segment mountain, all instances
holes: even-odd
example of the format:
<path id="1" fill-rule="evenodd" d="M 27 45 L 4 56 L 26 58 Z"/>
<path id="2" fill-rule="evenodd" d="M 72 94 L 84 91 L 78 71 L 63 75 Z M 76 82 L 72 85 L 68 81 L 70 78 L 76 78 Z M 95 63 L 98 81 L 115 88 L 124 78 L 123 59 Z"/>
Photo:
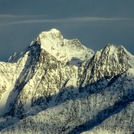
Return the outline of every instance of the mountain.
<path id="1" fill-rule="evenodd" d="M 87 133 L 92 134 L 103 133 L 114 134 L 112 133 L 123 134 L 130 134 L 134 133 L 134 66 L 134 56 L 127 51 L 123 46 L 108 45 L 99 51 L 95 52 L 81 44 L 81 42 L 77 39 L 68 40 L 64 38 L 60 31 L 56 29 L 52 29 L 49 31 L 41 32 L 35 40 L 31 42 L 27 48 L 20 53 L 16 53 L 11 56 L 7 62 L 0 62 L 0 128 L 1 134 L 12 134 L 17 133 L 24 134 L 22 133 L 35 134 L 39 133 L 42 134 L 46 133 L 57 134 L 72 134 Z"/>

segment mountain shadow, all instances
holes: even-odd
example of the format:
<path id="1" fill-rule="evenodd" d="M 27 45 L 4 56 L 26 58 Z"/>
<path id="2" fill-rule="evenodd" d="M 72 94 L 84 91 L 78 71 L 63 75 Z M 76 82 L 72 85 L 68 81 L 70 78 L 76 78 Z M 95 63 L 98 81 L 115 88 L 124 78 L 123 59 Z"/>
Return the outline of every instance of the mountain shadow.
<path id="1" fill-rule="evenodd" d="M 6 124 L 2 126 L 0 129 L 0 131 L 7 127 L 8 127 L 15 124 L 16 123 L 20 120 L 23 119 L 24 119 L 29 116 L 33 116 L 37 114 L 42 111 L 47 110 L 45 109 L 55 107 L 67 101 L 72 100 L 74 101 L 78 99 L 85 98 L 89 97 L 90 95 L 95 94 L 101 93 L 107 89 L 108 91 L 109 89 L 105 87 L 100 88 L 100 85 L 98 89 L 98 83 L 102 83 L 104 79 L 102 79 L 102 81 L 100 80 L 95 83 L 88 85 L 80 89 L 78 89 L 72 86 L 64 88 L 66 87 L 67 81 L 64 83 L 62 88 L 59 93 L 56 94 L 52 96 L 46 97 L 41 97 L 39 98 L 35 101 L 31 105 L 33 109 L 37 106 L 41 107 L 41 110 L 39 110 L 35 112 L 34 110 L 26 113 L 22 113 L 21 115 L 18 115 L 19 118 L 20 119 L 13 122 L 12 123 L 12 118 L 8 120 L 1 122 L 0 124 Z M 93 129 L 96 125 L 97 126 L 107 119 L 113 115 L 118 113 L 122 111 L 125 108 L 132 102 L 134 101 L 134 89 L 130 90 L 129 89 L 129 93 L 125 94 L 122 98 L 113 105 L 106 108 L 99 112 L 98 113 L 94 118 L 83 124 L 74 128 L 70 133 L 71 134 L 78 132 L 81 132 Z M 14 115 L 9 113 L 13 118 L 14 116 Z M 8 112 L 5 116 L 5 117 L 8 116 Z M 56 103 L 51 103 L 53 101 Z M 116 79 L 118 77 L 117 75 Z M 47 106 L 46 104 L 47 101 Z M 114 80 L 115 82 L 115 79 Z M 113 80 L 112 81 L 113 83 Z M 93 87 L 95 88 L 92 88 Z"/>
<path id="2" fill-rule="evenodd" d="M 131 93 L 127 93 L 129 94 L 123 96 L 120 100 L 114 103 L 114 105 L 110 106 L 99 112 L 98 113 L 94 118 L 81 125 L 77 126 L 72 130 L 68 133 L 71 134 L 77 134 L 82 133 L 82 132 L 91 130 L 95 127 L 99 125 L 104 121 L 110 117 L 120 112 L 125 108 L 132 102 L 134 101 L 134 89 L 132 89 Z"/>

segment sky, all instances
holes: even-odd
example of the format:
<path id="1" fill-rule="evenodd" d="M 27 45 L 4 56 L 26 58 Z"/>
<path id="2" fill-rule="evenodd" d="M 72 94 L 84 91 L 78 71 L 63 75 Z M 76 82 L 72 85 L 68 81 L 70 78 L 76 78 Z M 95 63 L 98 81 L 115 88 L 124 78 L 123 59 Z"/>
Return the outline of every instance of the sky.
<path id="1" fill-rule="evenodd" d="M 104 47 L 108 44 L 122 45 L 130 52 L 134 55 L 134 51 L 133 47 L 134 43 L 134 0 L 11 0 L 0 0 L 0 60 L 5 61 L 15 52 L 19 52 L 26 48 L 31 42 L 33 40 L 37 37 L 39 33 L 43 31 L 47 31 L 53 28 L 60 30 L 64 37 L 68 39 L 79 38 L 80 42 L 89 48 L 93 49 L 95 51 L 99 50 Z"/>

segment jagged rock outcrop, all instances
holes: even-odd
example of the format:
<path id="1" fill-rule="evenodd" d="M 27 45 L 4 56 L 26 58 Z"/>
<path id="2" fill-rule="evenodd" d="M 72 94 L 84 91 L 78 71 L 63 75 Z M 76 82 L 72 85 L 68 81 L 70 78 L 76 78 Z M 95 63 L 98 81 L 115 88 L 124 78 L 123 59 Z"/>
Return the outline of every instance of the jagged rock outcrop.
<path id="1" fill-rule="evenodd" d="M 134 104 L 134 56 L 129 53 L 123 46 L 108 45 L 103 49 L 94 53 L 94 51 L 83 46 L 78 39 L 68 40 L 63 38 L 61 32 L 55 29 L 49 31 L 40 33 L 38 37 L 21 53 L 11 56 L 8 63 L 1 62 L 0 65 L 1 82 L 0 87 L 0 98 L 1 110 L 0 127 L 1 133 L 55 133 L 81 133 L 85 131 L 93 132 L 97 132 L 105 129 L 107 131 L 111 132 L 113 129 L 121 133 L 132 134 L 134 122 L 133 121 L 134 112 L 133 108 Z"/>

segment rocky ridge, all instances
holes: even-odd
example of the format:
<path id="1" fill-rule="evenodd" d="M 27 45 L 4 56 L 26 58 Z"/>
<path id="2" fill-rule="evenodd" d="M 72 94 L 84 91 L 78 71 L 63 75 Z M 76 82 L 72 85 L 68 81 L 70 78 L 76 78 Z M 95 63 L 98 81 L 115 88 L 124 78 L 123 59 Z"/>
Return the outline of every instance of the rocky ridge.
<path id="1" fill-rule="evenodd" d="M 0 62 L 0 78 L 1 82 L 0 87 L 0 100 L 1 118 L 0 127 L 1 133 L 55 133 L 80 133 L 87 131 L 90 133 L 96 133 L 105 130 L 109 132 L 113 131 L 127 134 L 131 134 L 133 132 L 134 124 L 133 120 L 134 112 L 133 108 L 134 104 L 134 56 L 132 55 L 122 46 L 107 45 L 104 49 L 96 52 L 82 45 L 78 39 L 69 40 L 63 38 L 61 32 L 56 29 L 52 29 L 51 31 L 40 33 L 38 37 L 22 52 L 11 56 L 8 63 Z"/>

